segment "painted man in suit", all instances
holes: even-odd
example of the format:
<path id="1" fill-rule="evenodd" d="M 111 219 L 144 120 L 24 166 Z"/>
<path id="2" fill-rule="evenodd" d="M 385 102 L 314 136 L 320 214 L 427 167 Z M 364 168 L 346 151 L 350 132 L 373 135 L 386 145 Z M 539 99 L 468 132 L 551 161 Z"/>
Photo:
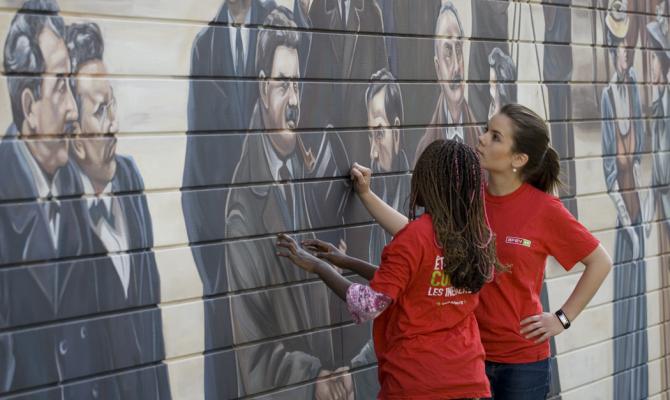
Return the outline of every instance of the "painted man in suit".
<path id="1" fill-rule="evenodd" d="M 642 203 L 637 189 L 641 187 L 641 154 L 644 149 L 645 132 L 636 75 L 633 65 L 633 49 L 627 48 L 630 23 L 626 0 L 611 0 L 606 18 L 606 34 L 610 57 L 614 71 L 609 84 L 603 91 L 601 99 L 603 169 L 608 191 L 617 211 L 618 221 L 615 238 L 614 271 L 614 336 L 623 338 L 614 342 L 614 374 L 615 400 L 636 396 L 645 397 L 648 390 L 648 347 L 646 313 L 646 269 Z M 636 349 L 634 358 L 630 356 L 629 349 Z"/>
<path id="2" fill-rule="evenodd" d="M 399 173 L 409 171 L 409 165 L 403 146 L 400 129 L 404 120 L 404 116 L 401 91 L 399 86 L 392 74 L 385 69 L 383 69 L 373 74 L 371 78 L 374 82 L 369 85 L 365 94 L 368 118 L 370 147 L 370 160 L 373 173 Z M 406 201 L 409 194 L 409 180 L 401 178 L 387 179 L 375 180 L 373 190 L 387 203 L 401 212 L 408 203 Z M 370 244 L 370 264 L 379 265 L 382 250 L 392 238 L 381 227 L 377 226 L 373 229 Z"/>
<path id="3" fill-rule="evenodd" d="M 463 52 L 463 37 L 464 33 L 458 12 L 454 5 L 449 1 L 445 1 L 442 5 L 435 29 L 435 53 L 434 60 L 437 77 L 440 82 L 441 92 L 430 125 L 440 127 L 429 127 L 418 145 L 415 160 L 420 156 L 423 151 L 429 144 L 438 139 L 457 140 L 473 146 L 476 142 L 479 134 L 479 129 L 473 126 L 462 126 L 476 122 L 465 99 L 465 84 Z M 447 124 L 451 126 L 443 127 Z"/>
<path id="4" fill-rule="evenodd" d="M 108 74 L 103 60 L 104 44 L 100 29 L 96 23 L 81 23 L 68 26 L 67 41 L 74 75 L 73 86 L 79 112 L 78 131 L 88 136 L 71 141 L 70 147 L 70 166 L 85 195 L 92 195 L 86 199 L 85 221 L 93 243 L 107 253 L 113 254 L 97 262 L 98 298 L 101 311 L 106 311 L 157 304 L 160 300 L 160 283 L 154 254 L 151 250 L 129 255 L 127 250 L 151 249 L 153 245 L 152 223 L 145 195 L 127 195 L 111 196 L 112 193 L 144 191 L 142 178 L 133 159 L 116 153 L 116 134 L 118 130 L 115 96 L 110 82 L 102 77 Z M 110 321 L 106 329 L 107 344 L 103 350 L 107 369 L 115 369 L 132 366 L 140 360 L 161 360 L 164 356 L 161 318 L 159 309 L 149 312 L 136 313 L 121 320 Z M 156 375 L 137 374 L 134 381 L 127 380 L 123 385 L 118 385 L 118 395 L 106 394 L 111 397 L 165 398 L 170 396 L 167 384 L 167 370 L 165 366 Z"/>
<path id="5" fill-rule="evenodd" d="M 83 209 L 78 201 L 59 200 L 57 196 L 76 194 L 73 180 L 64 167 L 68 161 L 69 141 L 64 135 L 71 134 L 78 118 L 77 107 L 67 79 L 71 69 L 65 38 L 65 26 L 56 3 L 49 0 L 30 0 L 14 17 L 9 27 L 4 50 L 4 69 L 7 74 L 13 121 L 0 145 L 0 157 L 4 170 L 0 177 L 0 200 L 23 199 L 31 201 L 0 206 L 0 265 L 77 256 L 90 253 L 91 245 L 82 227 Z M 43 268 L 24 266 L 11 275 L 11 283 L 5 274 L 0 279 L 0 292 L 4 293 L 0 306 L 0 321 L 4 327 L 11 327 L 21 323 L 53 320 L 98 310 L 95 301 L 95 281 L 88 272 L 74 269 L 68 262 L 56 267 L 50 264 Z M 0 336 L 0 392 L 14 388 L 49 382 L 62 376 L 92 369 L 95 360 L 87 356 L 100 344 L 72 333 L 86 328 L 86 323 L 71 323 L 68 328 L 37 331 L 32 335 L 6 333 Z M 33 14 L 26 10 L 41 10 L 49 14 Z M 93 304 L 82 302 L 82 298 L 93 299 Z M 48 78 L 41 78 L 44 73 L 53 74 Z"/>
<path id="6" fill-rule="evenodd" d="M 301 40 L 297 32 L 265 30 L 259 34 L 256 62 L 260 80 L 258 84 L 259 96 L 252 115 L 250 130 L 257 131 L 272 129 L 279 132 L 248 135 L 245 140 L 243 153 L 233 179 L 235 183 L 262 181 L 286 182 L 305 177 L 304 159 L 299 152 L 296 131 L 300 118 L 299 83 L 293 80 L 300 78 L 298 47 Z M 329 307 L 328 294 L 322 290 L 316 291 L 300 286 L 287 291 L 262 291 L 236 299 L 232 307 L 235 318 L 234 335 L 239 343 L 313 328 L 316 317 L 328 324 Z M 323 369 L 321 358 L 332 360 L 335 355 L 328 353 L 334 344 L 330 335 L 312 335 L 295 338 L 289 346 L 281 341 L 269 343 L 238 354 L 240 396 L 308 380 L 330 372 Z M 303 185 L 285 184 L 231 190 L 227 202 L 226 238 L 299 230 L 310 227 Z M 250 289 L 300 279 L 289 269 L 283 268 L 275 254 L 273 239 L 241 242 L 230 247 L 227 256 L 231 287 L 235 289 Z M 352 386 L 342 378 L 326 382 L 322 381 L 304 388 L 305 392 L 300 398 L 331 398 L 331 385 Z M 266 24 L 280 27 L 295 28 L 292 13 L 280 6 L 268 16 Z"/>
<path id="7" fill-rule="evenodd" d="M 208 27 L 203 28 L 195 38 L 192 47 L 190 73 L 193 78 L 189 84 L 188 107 L 188 131 L 182 187 L 192 187 L 230 183 L 241 152 L 244 135 L 231 131 L 225 139 L 217 133 L 221 131 L 237 130 L 241 132 L 248 128 L 251 112 L 258 93 L 256 86 L 249 82 L 221 79 L 221 77 L 252 77 L 256 75 L 255 62 L 258 29 L 250 29 L 242 25 L 261 25 L 274 5 L 257 0 L 225 0 Z M 220 236 L 225 224 L 226 192 L 220 191 L 207 196 L 190 195 L 186 191 L 182 196 L 182 206 L 189 242 L 196 243 Z M 203 287 L 204 295 L 211 295 L 225 292 L 228 285 L 225 272 L 225 246 L 192 246 L 191 250 Z M 205 399 L 218 399 L 226 393 L 225 382 L 212 373 L 217 370 L 212 357 L 205 359 Z M 205 346 L 210 349 L 216 341 L 217 323 L 220 313 L 211 302 L 205 302 Z"/>
<path id="8" fill-rule="evenodd" d="M 188 187 L 223 184 L 229 184 L 239 157 L 244 135 L 232 134 L 224 142 L 217 135 L 205 136 L 199 134 L 233 130 L 243 131 L 248 128 L 252 109 L 256 101 L 258 92 L 256 86 L 248 82 L 233 80 L 222 80 L 221 77 L 252 77 L 256 75 L 255 64 L 257 37 L 258 30 L 242 26 L 250 24 L 261 25 L 274 5 L 257 0 L 225 0 L 213 21 L 196 36 L 193 43 L 191 58 L 191 76 L 203 78 L 190 80 L 188 103 L 188 132 L 184 173 L 182 186 Z M 183 196 L 182 204 L 189 241 L 195 242 L 208 238 L 224 226 L 225 195 L 207 197 Z M 206 294 L 220 293 L 225 290 L 226 283 L 222 279 L 221 269 L 224 256 L 222 247 L 205 249 L 193 246 L 192 251 Z"/>
<path id="9" fill-rule="evenodd" d="M 489 74 L 489 101 L 488 120 L 499 111 L 504 105 L 517 102 L 517 88 L 514 82 L 517 80 L 517 71 L 514 62 L 510 56 L 506 54 L 499 48 L 495 47 L 488 56 Z"/>
<path id="10" fill-rule="evenodd" d="M 507 41 L 500 41 L 500 39 L 508 39 L 508 10 L 510 3 L 506 1 L 501 2 L 495 1 L 485 1 L 471 0 L 471 14 L 472 28 L 471 37 L 481 40 L 469 41 L 468 76 L 473 80 L 486 78 L 489 64 L 488 60 L 495 48 L 509 57 L 509 46 Z M 468 85 L 468 93 L 469 105 L 474 116 L 479 121 L 486 119 L 490 106 L 490 99 L 486 92 L 486 85 L 475 85 Z"/>
<path id="11" fill-rule="evenodd" d="M 314 0 L 310 9 L 310 18 L 313 28 L 341 31 L 347 31 L 347 34 L 321 34 L 313 36 L 305 77 L 323 77 L 345 81 L 353 79 L 367 79 L 375 72 L 388 65 L 383 37 L 376 35 L 359 35 L 358 32 L 383 32 L 383 23 L 380 9 L 374 0 Z M 347 126 L 364 127 L 367 117 L 363 106 L 365 86 L 347 83 L 305 85 L 303 117 L 300 122 L 302 126 L 311 128 L 324 127 L 330 124 L 336 128 Z"/>

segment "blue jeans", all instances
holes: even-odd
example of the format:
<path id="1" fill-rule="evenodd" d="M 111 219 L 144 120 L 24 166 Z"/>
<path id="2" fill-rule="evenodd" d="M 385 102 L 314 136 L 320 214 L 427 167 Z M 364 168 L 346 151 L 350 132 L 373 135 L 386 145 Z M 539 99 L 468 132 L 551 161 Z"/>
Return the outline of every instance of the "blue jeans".
<path id="1" fill-rule="evenodd" d="M 541 361 L 521 364 L 509 364 L 486 361 L 486 373 L 491 385 L 492 399 L 497 400 L 545 400 L 550 388 L 550 366 L 549 359 Z"/>

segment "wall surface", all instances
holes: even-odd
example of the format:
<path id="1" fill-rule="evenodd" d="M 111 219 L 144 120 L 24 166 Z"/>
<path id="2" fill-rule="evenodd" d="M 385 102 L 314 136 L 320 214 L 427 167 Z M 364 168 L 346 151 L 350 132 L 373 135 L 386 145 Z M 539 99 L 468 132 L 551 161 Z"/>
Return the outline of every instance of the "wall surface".
<path id="1" fill-rule="evenodd" d="M 253 0 L 82 0 L 36 1 L 0 0 L 0 37 L 3 41 L 0 89 L 0 127 L 7 129 L 0 145 L 0 399 L 98 398 L 109 399 L 325 399 L 338 387 L 349 391 L 349 399 L 372 399 L 378 389 L 370 325 L 354 326 L 344 304 L 315 279 L 274 256 L 274 234 L 284 232 L 332 241 L 352 255 L 375 262 L 388 238 L 374 223 L 352 191 L 347 173 L 353 161 L 375 167 L 374 190 L 397 209 L 406 212 L 410 172 L 423 138 L 450 137 L 472 143 L 490 115 L 507 102 L 525 103 L 550 122 L 552 143 L 561 156 L 566 187 L 559 193 L 567 208 L 600 239 L 617 264 L 599 292 L 571 329 L 553 339 L 553 399 L 669 399 L 670 379 L 670 91 L 669 0 L 508 2 L 495 0 L 281 0 L 276 2 Z M 566 273 L 552 258 L 548 264 L 543 302 L 547 310 L 559 309 L 576 284 L 583 266 Z"/>

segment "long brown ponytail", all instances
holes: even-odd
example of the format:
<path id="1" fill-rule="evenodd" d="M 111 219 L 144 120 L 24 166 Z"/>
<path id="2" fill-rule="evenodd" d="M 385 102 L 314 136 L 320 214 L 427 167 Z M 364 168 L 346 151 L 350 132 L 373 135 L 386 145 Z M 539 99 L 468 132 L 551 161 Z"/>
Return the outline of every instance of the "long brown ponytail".
<path id="1" fill-rule="evenodd" d="M 538 115 L 528 108 L 519 104 L 511 103 L 502 107 L 499 113 L 505 115 L 511 119 L 515 128 L 514 135 L 514 146 L 512 151 L 516 153 L 523 153 L 528 156 L 528 160 L 521 171 L 522 180 L 544 192 L 551 193 L 563 185 L 560 179 L 560 159 L 558 153 L 550 146 L 549 131 L 546 122 Z"/>

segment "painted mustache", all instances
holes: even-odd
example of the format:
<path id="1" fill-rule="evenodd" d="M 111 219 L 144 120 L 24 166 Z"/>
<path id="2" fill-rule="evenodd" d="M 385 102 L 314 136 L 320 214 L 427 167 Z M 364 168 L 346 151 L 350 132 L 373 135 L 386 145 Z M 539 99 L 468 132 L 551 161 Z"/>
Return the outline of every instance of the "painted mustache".
<path id="1" fill-rule="evenodd" d="M 449 83 L 449 88 L 453 90 L 456 90 L 460 88 L 463 82 L 462 81 L 463 79 L 461 74 L 456 74 L 458 75 L 454 76 L 453 81 Z"/>
<path id="2" fill-rule="evenodd" d="M 297 126 L 299 119 L 300 115 L 300 111 L 298 107 L 290 105 L 286 107 L 285 112 L 285 120 L 287 124 L 292 122 L 294 127 Z"/>
<path id="3" fill-rule="evenodd" d="M 71 135 L 75 133 L 76 125 L 76 121 L 67 121 L 64 126 L 63 131 L 63 133 L 67 135 Z"/>

